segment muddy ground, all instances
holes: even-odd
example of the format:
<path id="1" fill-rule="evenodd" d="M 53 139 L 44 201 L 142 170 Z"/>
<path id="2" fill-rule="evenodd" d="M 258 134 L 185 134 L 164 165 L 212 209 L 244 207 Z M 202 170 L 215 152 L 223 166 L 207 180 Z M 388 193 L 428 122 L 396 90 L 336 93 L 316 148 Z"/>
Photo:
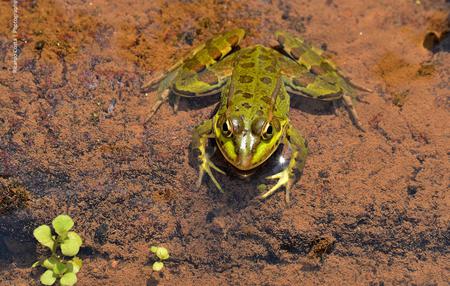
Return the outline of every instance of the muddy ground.
<path id="1" fill-rule="evenodd" d="M 446 285 L 450 279 L 449 231 L 449 147 L 450 123 L 449 84 L 450 66 L 448 30 L 448 1 L 379 0 L 257 1 L 110 1 L 18 1 L 18 31 L 13 35 L 13 1 L 0 1 L 0 285 L 37 285 L 41 270 L 31 270 L 31 263 L 47 254 L 32 238 L 32 229 L 64 212 L 75 219 L 75 229 L 85 240 L 80 255 L 85 263 L 79 275 L 79 285 Z M 262 178 L 246 181 L 233 176 L 218 176 L 227 193 L 220 194 L 208 179 L 196 190 L 197 168 L 190 161 L 189 143 L 193 128 L 209 116 L 215 106 L 182 100 L 178 115 L 166 104 L 159 110 L 155 119 L 144 127 L 143 123 L 156 97 L 140 93 L 140 85 L 154 74 L 167 68 L 200 43 L 218 33 L 237 27 L 246 28 L 248 35 L 243 44 L 270 43 L 276 30 L 287 30 L 326 50 L 347 76 L 374 92 L 361 93 L 357 109 L 367 132 L 363 133 L 353 126 L 344 109 L 335 116 L 331 104 L 294 98 L 290 115 L 291 121 L 308 140 L 310 153 L 302 178 L 293 188 L 291 204 L 285 205 L 283 191 L 261 202 L 256 188 Z M 152 260 L 148 247 L 153 244 L 164 245 L 171 251 L 171 258 L 160 275 L 151 271 Z M 13 54 L 14 37 L 18 47 L 17 70 L 15 74 Z M 429 31 L 432 38 L 423 46 L 424 38 Z"/>

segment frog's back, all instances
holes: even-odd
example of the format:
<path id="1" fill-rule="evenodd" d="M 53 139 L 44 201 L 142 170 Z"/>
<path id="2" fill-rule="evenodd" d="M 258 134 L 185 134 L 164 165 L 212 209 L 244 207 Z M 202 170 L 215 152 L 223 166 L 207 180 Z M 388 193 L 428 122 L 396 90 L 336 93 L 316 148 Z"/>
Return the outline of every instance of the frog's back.
<path id="1" fill-rule="evenodd" d="M 235 115 L 239 116 L 245 114 L 247 118 L 254 117 L 269 116 L 269 113 L 281 117 L 286 117 L 288 112 L 289 104 L 289 98 L 286 92 L 282 81 L 278 59 L 279 55 L 272 49 L 258 45 L 246 48 L 239 51 L 234 64 L 233 71 L 229 85 L 225 92 L 223 99 L 223 103 L 226 107 L 228 115 Z"/>

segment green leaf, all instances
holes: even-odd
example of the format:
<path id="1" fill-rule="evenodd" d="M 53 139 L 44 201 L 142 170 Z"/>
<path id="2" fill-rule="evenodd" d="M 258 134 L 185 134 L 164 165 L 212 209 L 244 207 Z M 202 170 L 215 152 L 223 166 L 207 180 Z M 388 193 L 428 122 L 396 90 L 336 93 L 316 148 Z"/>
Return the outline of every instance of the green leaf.
<path id="1" fill-rule="evenodd" d="M 156 252 L 156 256 L 162 260 L 165 260 L 169 258 L 169 254 L 168 250 L 164 247 L 158 247 L 157 251 Z"/>
<path id="2" fill-rule="evenodd" d="M 72 272 L 68 272 L 61 277 L 60 281 L 60 285 L 63 286 L 71 286 L 77 283 L 77 279 L 76 274 Z"/>
<path id="3" fill-rule="evenodd" d="M 60 245 L 63 255 L 68 256 L 75 256 L 79 251 L 80 247 L 82 244 L 82 240 L 80 236 L 74 232 L 69 232 L 66 239 Z"/>
<path id="4" fill-rule="evenodd" d="M 45 225 L 42 225 L 33 230 L 33 235 L 37 241 L 43 245 L 51 249 L 53 249 L 55 241 L 54 240 L 52 237 L 51 230 L 49 226 Z"/>
<path id="5" fill-rule="evenodd" d="M 44 285 L 53 285 L 55 282 L 57 278 L 55 274 L 54 274 L 52 270 L 46 270 L 40 277 L 40 282 Z"/>
<path id="6" fill-rule="evenodd" d="M 70 216 L 66 215 L 58 215 L 52 222 L 52 224 L 57 234 L 61 236 L 65 236 L 69 230 L 73 227 L 74 223 Z"/>
<path id="7" fill-rule="evenodd" d="M 33 263 L 31 267 L 34 268 L 40 265 L 42 263 L 39 261 L 35 261 L 37 262 Z"/>
<path id="8" fill-rule="evenodd" d="M 155 271 L 159 271 L 164 267 L 164 263 L 162 262 L 154 262 L 152 266 L 152 269 Z"/>
<path id="9" fill-rule="evenodd" d="M 68 268 L 64 263 L 58 262 L 54 265 L 53 271 L 55 274 L 60 276 L 65 273 L 68 269 Z"/>
<path id="10" fill-rule="evenodd" d="M 82 266 L 82 260 L 80 258 L 76 257 L 75 257 L 70 261 L 68 263 L 69 271 L 74 273 L 78 273 Z"/>
<path id="11" fill-rule="evenodd" d="M 150 250 L 152 253 L 156 253 L 156 252 L 158 248 L 157 246 L 152 246 L 151 245 Z"/>
<path id="12" fill-rule="evenodd" d="M 59 261 L 55 256 L 54 258 L 53 256 L 49 258 L 44 260 L 42 264 L 42 266 L 48 269 L 53 269 L 58 262 Z"/>
<path id="13" fill-rule="evenodd" d="M 75 232 L 69 232 L 67 236 L 68 238 L 68 239 L 76 241 L 80 247 L 82 244 L 82 240 L 80 236 Z"/>
<path id="14" fill-rule="evenodd" d="M 80 247 L 79 243 L 77 241 L 69 239 L 67 239 L 63 241 L 60 246 L 61 248 L 61 252 L 66 256 L 74 256 L 78 254 Z"/>

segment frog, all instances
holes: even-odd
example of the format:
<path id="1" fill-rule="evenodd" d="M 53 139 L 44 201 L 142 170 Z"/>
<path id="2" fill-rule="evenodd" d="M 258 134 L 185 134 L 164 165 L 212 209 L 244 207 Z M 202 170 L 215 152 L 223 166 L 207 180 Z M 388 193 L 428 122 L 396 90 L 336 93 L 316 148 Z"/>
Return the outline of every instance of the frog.
<path id="1" fill-rule="evenodd" d="M 286 203 L 290 201 L 290 191 L 303 171 L 308 153 L 307 141 L 289 120 L 290 96 L 301 96 L 335 103 L 342 102 L 347 109 L 355 126 L 364 131 L 355 108 L 356 90 L 366 90 L 354 84 L 344 76 L 332 61 L 324 55 L 324 51 L 309 44 L 301 38 L 284 31 L 275 31 L 276 45 L 269 47 L 260 44 L 247 47 L 239 46 L 246 34 L 245 29 L 237 28 L 218 35 L 204 42 L 162 74 L 153 77 L 141 87 L 144 92 L 157 91 L 157 99 L 150 111 L 146 122 L 149 122 L 162 104 L 167 101 L 171 93 L 176 97 L 172 107 L 177 112 L 180 98 L 197 98 L 220 94 L 217 110 L 213 116 L 196 127 L 193 132 L 191 148 L 197 153 L 199 174 L 196 186 L 200 187 L 206 174 L 222 193 L 223 189 L 213 173 L 227 174 L 214 163 L 207 151 L 208 142 L 212 139 L 227 162 L 239 173 L 244 174 L 257 169 L 270 158 L 281 145 L 286 146 L 291 150 L 291 156 L 281 171 L 265 178 L 269 180 L 276 180 L 275 184 L 260 196 L 265 199 L 284 187 Z"/>

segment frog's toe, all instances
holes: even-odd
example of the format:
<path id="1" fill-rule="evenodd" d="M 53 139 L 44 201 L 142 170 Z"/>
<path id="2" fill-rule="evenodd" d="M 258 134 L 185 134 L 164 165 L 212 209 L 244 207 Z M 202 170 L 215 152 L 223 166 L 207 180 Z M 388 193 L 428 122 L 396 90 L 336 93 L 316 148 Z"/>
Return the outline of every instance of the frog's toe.
<path id="1" fill-rule="evenodd" d="M 286 192 L 286 202 L 289 202 L 290 200 L 289 192 L 293 182 L 292 178 L 289 176 L 289 172 L 287 169 L 271 176 L 266 177 L 266 179 L 278 179 L 278 182 L 268 191 L 260 197 L 264 199 L 271 195 L 277 190 L 282 187 L 285 186 Z"/>
<path id="2" fill-rule="evenodd" d="M 225 174 L 225 172 L 219 168 L 213 163 L 210 160 L 206 159 L 208 160 L 204 160 L 200 167 L 200 171 L 199 178 L 197 184 L 197 188 L 199 188 L 200 187 L 205 173 L 209 176 L 217 188 L 222 192 L 224 191 L 213 174 L 211 168 L 217 171 L 222 174 Z"/>
<path id="3" fill-rule="evenodd" d="M 145 121 L 145 125 L 151 119 L 159 108 L 164 102 L 168 100 L 170 91 L 169 89 L 164 89 L 159 95 L 157 100 L 153 106 L 148 116 Z"/>

